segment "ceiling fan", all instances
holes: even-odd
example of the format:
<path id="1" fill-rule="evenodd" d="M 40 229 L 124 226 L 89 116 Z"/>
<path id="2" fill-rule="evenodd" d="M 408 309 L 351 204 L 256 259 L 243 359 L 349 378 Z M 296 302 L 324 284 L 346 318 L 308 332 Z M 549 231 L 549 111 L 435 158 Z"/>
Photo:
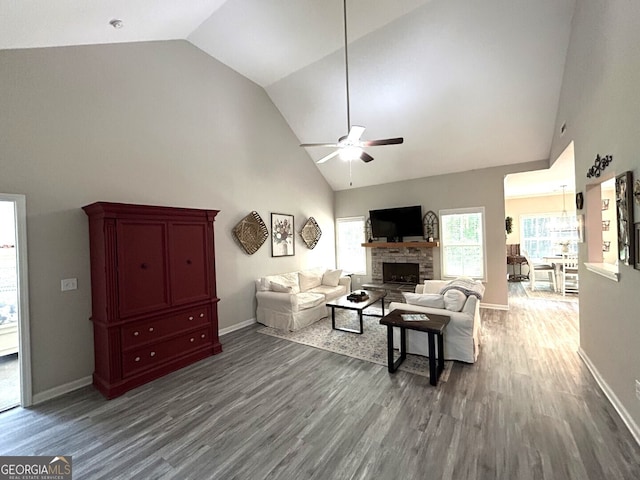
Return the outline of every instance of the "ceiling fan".
<path id="1" fill-rule="evenodd" d="M 355 125 L 351 125 L 350 112 L 349 78 L 348 57 L 347 15 L 346 0 L 343 0 L 344 24 L 345 69 L 346 87 L 347 125 L 348 134 L 339 138 L 336 143 L 306 143 L 299 145 L 302 147 L 329 147 L 336 148 L 336 150 L 320 159 L 316 163 L 321 164 L 336 156 L 340 156 L 341 159 L 350 161 L 360 158 L 365 163 L 371 162 L 374 158 L 362 150 L 365 147 L 380 146 L 385 145 L 402 144 L 404 140 L 402 137 L 374 140 L 360 140 L 366 127 Z"/>

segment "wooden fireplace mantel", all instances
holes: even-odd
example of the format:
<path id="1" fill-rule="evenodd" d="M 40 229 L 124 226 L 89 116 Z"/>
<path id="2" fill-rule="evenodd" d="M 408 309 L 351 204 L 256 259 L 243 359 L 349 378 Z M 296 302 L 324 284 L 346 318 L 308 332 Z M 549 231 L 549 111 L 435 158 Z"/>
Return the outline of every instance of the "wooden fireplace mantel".
<path id="1" fill-rule="evenodd" d="M 361 246 L 368 248 L 434 248 L 439 247 L 439 241 L 429 242 L 425 242 L 416 241 L 412 242 L 376 242 L 362 243 Z"/>

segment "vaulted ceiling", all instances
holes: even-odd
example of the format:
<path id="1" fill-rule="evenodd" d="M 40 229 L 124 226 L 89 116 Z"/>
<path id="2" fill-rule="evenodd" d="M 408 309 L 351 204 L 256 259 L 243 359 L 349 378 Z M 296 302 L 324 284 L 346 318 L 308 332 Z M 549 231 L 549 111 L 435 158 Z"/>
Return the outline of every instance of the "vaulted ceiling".
<path id="1" fill-rule="evenodd" d="M 349 188 L 350 176 L 355 187 L 549 158 L 575 0 L 348 0 L 349 64 L 352 124 L 366 126 L 362 139 L 404 136 L 404 145 L 367 148 L 375 160 L 369 164 L 341 162 L 337 157 L 317 167 L 335 190 Z M 32 0 L 28 2 L 0 0 L 0 49 L 40 47 L 176 39 L 185 39 L 264 88 L 301 142 L 333 142 L 347 133 L 342 0 L 91 0 Z M 307 148 L 312 161 L 332 151 L 325 148 Z M 121 18 L 124 28 L 114 29 L 108 21 Z"/>

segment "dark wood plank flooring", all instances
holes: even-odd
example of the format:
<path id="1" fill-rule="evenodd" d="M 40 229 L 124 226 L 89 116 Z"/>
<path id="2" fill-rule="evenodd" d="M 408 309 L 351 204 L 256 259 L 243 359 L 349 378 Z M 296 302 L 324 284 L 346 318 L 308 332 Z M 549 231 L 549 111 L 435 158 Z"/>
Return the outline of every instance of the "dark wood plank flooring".
<path id="1" fill-rule="evenodd" d="M 578 356 L 577 303 L 527 299 L 520 284 L 510 283 L 510 312 L 484 310 L 480 360 L 474 365 L 455 363 L 449 381 L 432 388 L 428 378 L 401 372 L 389 375 L 384 367 L 256 333 L 255 325 L 222 337 L 224 352 L 107 402 L 90 386 L 29 409 L 16 409 L 0 414 L 0 455 L 72 455 L 76 479 L 397 479 L 609 479 L 640 479 L 640 449 Z"/>

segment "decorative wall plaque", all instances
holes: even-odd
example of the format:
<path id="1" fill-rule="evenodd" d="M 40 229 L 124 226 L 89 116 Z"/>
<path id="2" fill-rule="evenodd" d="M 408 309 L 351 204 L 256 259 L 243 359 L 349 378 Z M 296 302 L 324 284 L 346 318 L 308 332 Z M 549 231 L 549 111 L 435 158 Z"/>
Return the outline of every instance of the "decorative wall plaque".
<path id="1" fill-rule="evenodd" d="M 606 155 L 605 157 L 601 157 L 598 153 L 594 162 L 594 165 L 589 168 L 586 175 L 588 179 L 594 177 L 599 178 L 601 174 L 608 165 L 613 161 L 613 157 L 610 155 Z"/>
<path id="2" fill-rule="evenodd" d="M 429 241 L 434 241 L 438 239 L 439 235 L 438 218 L 436 214 L 432 211 L 428 211 L 423 217 L 424 237 Z"/>
<path id="3" fill-rule="evenodd" d="M 256 211 L 253 211 L 245 217 L 233 228 L 232 233 L 235 239 L 244 250 L 250 255 L 256 252 L 268 238 L 268 231 L 264 222 Z"/>
<path id="4" fill-rule="evenodd" d="M 302 239 L 309 249 L 313 249 L 317 244 L 322 234 L 321 230 L 317 223 L 313 217 L 310 217 L 304 225 L 300 233 Z"/>

